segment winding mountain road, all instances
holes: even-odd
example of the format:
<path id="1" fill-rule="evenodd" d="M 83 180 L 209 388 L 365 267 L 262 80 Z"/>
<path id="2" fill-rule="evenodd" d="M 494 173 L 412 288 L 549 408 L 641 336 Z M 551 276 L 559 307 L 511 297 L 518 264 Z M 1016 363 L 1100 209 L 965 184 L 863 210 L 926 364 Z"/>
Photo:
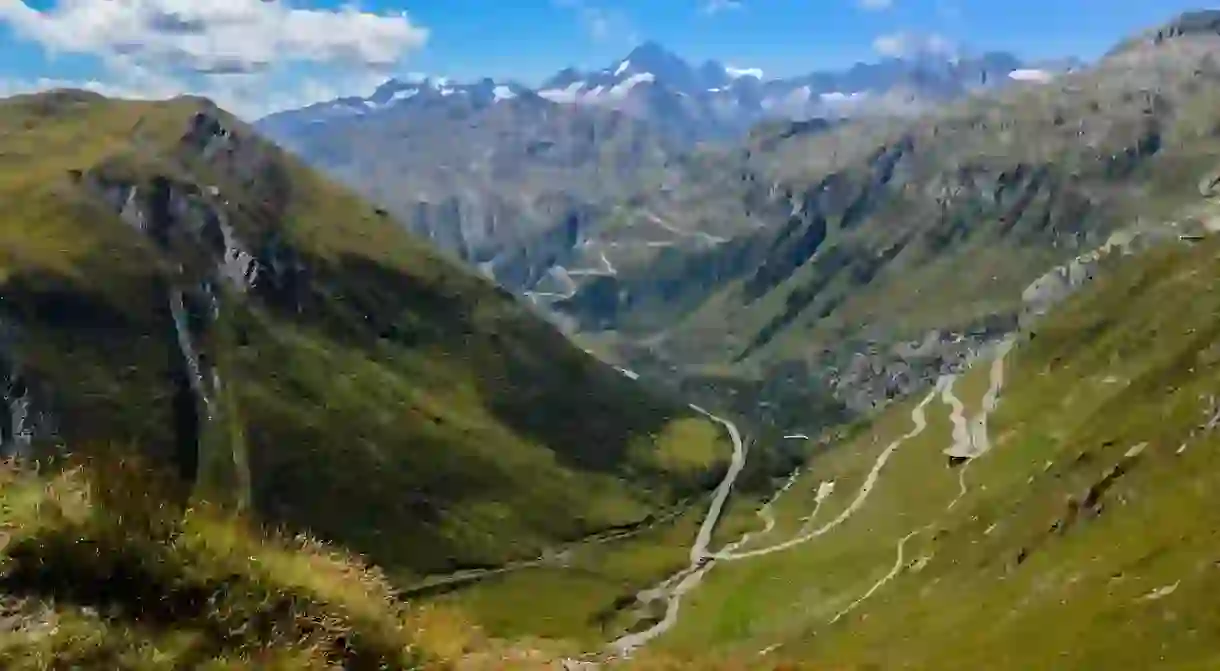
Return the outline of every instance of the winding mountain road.
<path id="1" fill-rule="evenodd" d="M 925 410 L 928 404 L 932 402 L 941 389 L 941 383 L 936 386 L 911 412 L 911 419 L 915 426 L 911 431 L 896 439 L 879 455 L 872 468 L 850 505 L 834 519 L 821 526 L 783 542 L 767 547 L 744 552 L 725 551 L 711 555 L 714 560 L 735 561 L 762 556 L 790 549 L 804 544 L 828 533 L 847 521 L 864 505 L 876 484 L 882 470 L 891 457 L 904 442 L 917 436 L 923 432 L 927 425 Z M 820 487 L 818 502 L 819 506 L 830 490 Z"/>
<path id="2" fill-rule="evenodd" d="M 945 452 L 955 456 L 964 456 L 968 461 L 959 469 L 959 494 L 947 505 L 946 510 L 952 509 L 968 494 L 967 473 L 974 460 L 988 453 L 992 447 L 990 439 L 988 422 L 990 416 L 998 406 L 1000 393 L 1004 384 L 1004 360 L 1016 342 L 1010 336 L 998 344 L 989 372 L 989 386 L 982 400 L 980 412 L 968 426 L 963 415 L 963 405 L 952 392 L 952 378 L 945 386 L 944 399 L 951 407 L 951 417 L 954 427 L 953 435 L 954 445 Z"/>
<path id="3" fill-rule="evenodd" d="M 957 376 L 948 377 L 942 389 L 942 401 L 950 406 L 950 419 L 953 427 L 952 432 L 952 445 L 944 452 L 948 455 L 970 459 L 973 452 L 972 436 L 969 425 L 964 415 L 964 404 L 955 394 L 953 388 Z M 967 461 L 958 472 L 959 495 L 947 506 L 946 510 L 952 509 L 968 492 L 965 476 L 971 462 Z"/>
<path id="4" fill-rule="evenodd" d="M 637 598 L 643 604 L 662 598 L 666 598 L 666 610 L 663 618 L 647 629 L 623 636 L 606 646 L 618 656 L 627 657 L 636 649 L 668 631 L 677 623 L 682 597 L 697 586 L 714 563 L 708 559 L 708 549 L 712 535 L 733 486 L 745 465 L 746 447 L 735 424 L 712 414 L 698 405 L 690 404 L 691 408 L 725 427 L 733 443 L 734 450 L 729 469 L 717 489 L 690 552 L 690 565 L 654 588 L 640 593 Z M 735 548 L 747 541 L 751 534 L 747 534 L 730 546 Z"/>
<path id="5" fill-rule="evenodd" d="M 691 564 L 697 564 L 705 558 L 715 527 L 719 520 L 728 497 L 735 482 L 745 465 L 746 448 L 735 424 L 712 414 L 698 405 L 690 404 L 691 408 L 725 427 L 733 443 L 733 454 L 729 468 L 715 493 L 707 515 L 701 525 L 690 553 Z"/>
<path id="6" fill-rule="evenodd" d="M 664 617 L 647 629 L 622 636 L 608 644 L 607 649 L 617 658 L 628 658 L 635 650 L 667 632 L 678 622 L 683 597 L 698 586 L 717 561 L 736 561 L 763 556 L 797 547 L 827 534 L 851 518 L 867 501 L 888 461 L 904 443 L 920 435 L 927 428 L 926 407 L 939 396 L 950 407 L 953 426 L 953 446 L 945 452 L 962 455 L 971 461 L 989 451 L 988 418 L 997 406 L 1004 378 L 1004 359 L 1014 344 L 1012 337 L 1000 342 L 990 368 L 990 385 L 983 399 L 981 411 L 971 424 L 966 421 L 964 404 L 953 392 L 955 376 L 942 376 L 933 388 L 911 412 L 912 429 L 889 444 L 877 458 L 851 503 L 834 519 L 814 529 L 810 529 L 823 503 L 834 490 L 834 481 L 821 482 L 817 494 L 815 506 L 796 537 L 767 547 L 746 551 L 738 551 L 755 536 L 769 533 L 776 524 L 771 508 L 778 497 L 793 486 L 799 474 L 795 471 L 786 483 L 759 509 L 758 514 L 764 521 L 763 530 L 745 534 L 719 552 L 708 553 L 712 534 L 735 482 L 744 467 L 747 451 L 736 425 L 694 404 L 690 407 L 726 428 L 733 442 L 734 452 L 730 467 L 717 489 L 690 552 L 690 565 L 653 588 L 642 592 L 636 597 L 642 604 L 665 598 L 666 606 Z M 906 544 L 913 538 L 929 529 L 930 524 L 909 533 L 897 542 L 895 562 L 890 571 L 876 582 L 861 596 L 836 615 L 831 622 L 840 620 L 895 578 L 903 569 Z M 964 474 L 968 461 L 958 478 L 962 491 L 949 507 L 953 507 L 967 492 Z"/>
<path id="7" fill-rule="evenodd" d="M 677 227 L 661 217 L 650 211 L 643 211 L 644 216 L 657 225 L 669 232 L 682 237 L 700 237 L 708 243 L 713 246 L 725 243 L 729 239 L 719 236 L 714 236 L 703 231 L 693 230 L 688 230 Z"/>
<path id="8" fill-rule="evenodd" d="M 848 614 L 896 577 L 904 566 L 904 554 L 905 546 L 911 539 L 930 528 L 931 525 L 912 531 L 898 541 L 896 548 L 896 560 L 889 572 L 870 587 L 868 591 L 837 614 L 831 619 L 831 623 L 835 623 Z"/>

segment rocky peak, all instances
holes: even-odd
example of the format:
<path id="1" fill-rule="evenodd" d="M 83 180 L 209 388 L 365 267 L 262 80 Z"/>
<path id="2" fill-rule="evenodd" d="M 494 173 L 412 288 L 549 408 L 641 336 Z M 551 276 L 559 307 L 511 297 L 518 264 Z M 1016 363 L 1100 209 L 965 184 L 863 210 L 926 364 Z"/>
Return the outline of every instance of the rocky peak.
<path id="1" fill-rule="evenodd" d="M 1151 35 L 1151 40 L 1158 43 L 1171 38 L 1193 35 L 1213 35 L 1220 34 L 1220 10 L 1202 10 L 1184 13 L 1168 24 L 1154 31 Z"/>
<path id="2" fill-rule="evenodd" d="M 1142 46 L 1156 46 L 1179 38 L 1216 36 L 1220 35 L 1220 10 L 1198 10 L 1183 13 L 1164 25 L 1149 30 L 1123 41 L 1107 55 L 1111 56 L 1127 52 Z"/>
<path id="3" fill-rule="evenodd" d="M 634 48 L 621 63 L 615 75 L 651 74 L 658 81 L 682 90 L 698 88 L 697 77 L 692 67 L 684 60 L 654 41 L 648 41 Z"/>

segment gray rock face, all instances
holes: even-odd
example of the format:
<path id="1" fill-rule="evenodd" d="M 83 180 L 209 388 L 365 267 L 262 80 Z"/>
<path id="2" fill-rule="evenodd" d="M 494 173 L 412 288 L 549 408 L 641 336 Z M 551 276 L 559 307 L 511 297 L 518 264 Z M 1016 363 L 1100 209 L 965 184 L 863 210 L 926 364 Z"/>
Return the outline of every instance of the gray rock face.
<path id="1" fill-rule="evenodd" d="M 146 237 L 161 253 L 171 270 L 163 280 L 170 321 L 163 336 L 176 345 L 178 357 L 169 370 L 177 395 L 177 437 L 180 455 L 193 455 L 193 463 L 182 464 L 183 474 L 193 478 L 200 463 L 215 463 L 225 455 L 202 454 L 224 441 L 208 439 L 209 433 L 223 431 L 223 384 L 207 343 L 225 307 L 225 295 L 261 291 L 272 297 L 294 297 L 292 279 L 301 272 L 301 263 L 273 236 L 254 244 L 242 238 L 230 221 L 224 189 L 216 186 L 201 188 L 199 180 L 187 181 L 163 174 L 132 176 L 105 164 L 79 177 L 78 182 L 99 201 L 108 205 L 122 220 Z M 247 145 L 214 115 L 204 111 L 194 116 L 179 144 L 185 155 L 180 169 L 190 170 L 190 163 L 197 160 L 243 181 L 266 180 L 274 187 L 274 175 L 267 175 L 264 157 Z M 19 450 L 28 432 L 28 402 L 19 394 L 9 394 L 14 438 Z"/>
<path id="2" fill-rule="evenodd" d="M 0 458 L 16 458 L 23 459 L 37 456 L 35 446 L 40 443 L 53 442 L 56 436 L 55 419 L 47 407 L 45 400 L 35 393 L 32 383 L 24 373 L 20 358 L 18 343 L 20 332 L 16 325 L 0 315 Z"/>
<path id="3" fill-rule="evenodd" d="M 1053 268 L 1030 284 L 1022 293 L 1021 327 L 1026 327 L 1087 284 L 1097 278 L 1104 262 L 1111 257 L 1135 253 L 1154 244 L 1182 239 L 1175 221 L 1164 224 L 1140 225 L 1115 232 L 1100 246 Z"/>
<path id="4" fill-rule="evenodd" d="M 886 349 L 873 345 L 860 348 L 845 366 L 831 366 L 826 380 L 834 394 L 852 411 L 865 413 L 882 406 L 891 400 L 905 397 L 929 387 L 942 375 L 958 373 L 966 367 L 978 351 L 1015 328 L 1015 321 L 997 318 L 963 331 L 931 330 L 920 340 L 898 343 Z"/>

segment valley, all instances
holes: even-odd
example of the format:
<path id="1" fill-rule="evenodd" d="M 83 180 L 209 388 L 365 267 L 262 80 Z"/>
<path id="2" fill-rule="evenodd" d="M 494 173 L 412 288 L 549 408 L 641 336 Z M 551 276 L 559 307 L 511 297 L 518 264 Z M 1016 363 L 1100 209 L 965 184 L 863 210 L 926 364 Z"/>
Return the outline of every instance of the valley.
<path id="1" fill-rule="evenodd" d="M 1220 12 L 1203 10 L 1123 39 L 1094 62 L 1029 62 L 1001 52 L 917 54 L 780 79 L 710 60 L 695 66 L 651 41 L 604 68 L 567 68 L 534 87 L 499 80 L 389 79 L 368 97 L 337 98 L 250 122 L 199 96 L 130 101 L 67 88 L 0 99 L 0 668 L 20 669 L 521 670 L 576 669 L 759 671 L 843 669 L 1206 669 L 1220 662 L 1220 621 L 1210 596 L 1220 584 L 1219 440 L 1220 410 Z"/>

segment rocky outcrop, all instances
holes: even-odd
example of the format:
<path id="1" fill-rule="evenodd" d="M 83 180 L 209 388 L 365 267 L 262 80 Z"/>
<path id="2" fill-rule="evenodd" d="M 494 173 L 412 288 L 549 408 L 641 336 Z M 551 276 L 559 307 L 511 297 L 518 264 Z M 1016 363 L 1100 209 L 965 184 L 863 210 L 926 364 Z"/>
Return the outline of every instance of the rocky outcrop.
<path id="1" fill-rule="evenodd" d="M 151 242 L 169 269 L 161 278 L 169 319 L 162 336 L 175 345 L 178 356 L 168 369 L 173 398 L 177 462 L 180 473 L 189 481 L 200 477 L 201 464 L 228 462 L 228 454 L 207 454 L 208 450 L 233 449 L 220 438 L 226 431 L 223 398 L 226 393 L 213 347 L 222 315 L 228 310 L 226 295 L 257 293 L 283 308 L 302 309 L 299 277 L 305 270 L 294 252 L 283 245 L 279 236 L 269 232 L 257 245 L 245 240 L 230 220 L 229 203 L 221 187 L 207 185 L 202 179 L 181 179 L 182 171 L 190 174 L 193 161 L 249 184 L 269 176 L 262 150 L 248 145 L 206 108 L 192 117 L 178 146 L 184 151 L 179 166 L 160 174 L 129 171 L 123 162 L 108 162 L 75 177 L 88 193 L 111 208 L 125 222 Z"/>
<path id="2" fill-rule="evenodd" d="M 38 456 L 35 450 L 36 443 L 53 443 L 56 435 L 55 420 L 48 407 L 44 394 L 36 393 L 36 382 L 26 375 L 19 350 L 19 327 L 0 314 L 0 458 L 30 458 Z"/>
<path id="3" fill-rule="evenodd" d="M 1041 276 L 1024 289 L 1021 296 L 1022 308 L 1020 315 L 1020 327 L 1027 327 L 1055 306 L 1098 277 L 1103 264 L 1108 258 L 1135 253 L 1157 243 L 1182 239 L 1181 231 L 1171 222 L 1166 224 L 1140 225 L 1115 232 L 1100 246 L 1053 268 Z"/>
<path id="4" fill-rule="evenodd" d="M 1172 40 L 1191 37 L 1213 37 L 1220 36 L 1220 10 L 1198 10 L 1183 13 L 1168 23 L 1126 40 L 1110 52 L 1111 56 L 1124 54 L 1141 47 L 1154 47 Z"/>

